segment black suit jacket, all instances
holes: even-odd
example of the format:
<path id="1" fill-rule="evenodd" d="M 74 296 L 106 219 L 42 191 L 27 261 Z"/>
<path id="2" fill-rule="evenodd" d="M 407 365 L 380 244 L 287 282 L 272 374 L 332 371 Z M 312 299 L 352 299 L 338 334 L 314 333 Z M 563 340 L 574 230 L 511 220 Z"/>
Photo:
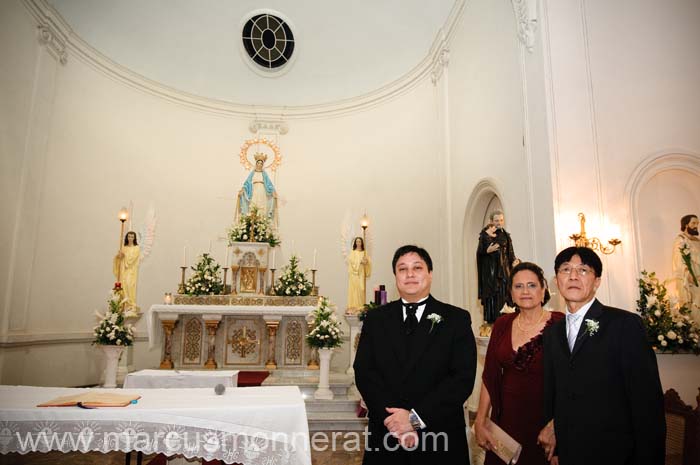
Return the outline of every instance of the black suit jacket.
<path id="1" fill-rule="evenodd" d="M 439 463 L 468 463 L 468 458 L 463 405 L 473 389 L 476 367 L 476 349 L 469 312 L 438 301 L 430 296 L 416 331 L 408 345 L 404 328 L 402 302 L 398 300 L 376 309 L 369 311 L 363 325 L 354 365 L 356 385 L 368 408 L 369 424 L 369 437 L 364 463 Z M 433 449 L 426 439 L 417 449 L 411 452 L 400 451 L 387 453 L 385 449 L 397 447 L 394 438 L 384 439 L 388 432 L 383 423 L 387 416 L 386 407 L 395 407 L 415 410 L 427 426 L 423 432 L 442 432 L 447 438 L 447 451 L 439 454 L 420 450 L 424 447 Z M 428 316 L 434 313 L 441 316 L 443 321 L 433 325 Z"/>
<path id="2" fill-rule="evenodd" d="M 665 422 L 663 396 L 655 355 L 650 346 L 640 317 L 633 313 L 603 305 L 596 299 L 588 311 L 581 325 L 573 351 L 569 350 L 566 334 L 566 319 L 559 321 L 544 332 L 544 392 L 546 420 L 554 418 L 557 447 L 561 465 L 615 464 L 660 465 L 664 464 L 665 444 Z M 599 322 L 599 330 L 591 335 L 587 329 L 586 319 Z"/>

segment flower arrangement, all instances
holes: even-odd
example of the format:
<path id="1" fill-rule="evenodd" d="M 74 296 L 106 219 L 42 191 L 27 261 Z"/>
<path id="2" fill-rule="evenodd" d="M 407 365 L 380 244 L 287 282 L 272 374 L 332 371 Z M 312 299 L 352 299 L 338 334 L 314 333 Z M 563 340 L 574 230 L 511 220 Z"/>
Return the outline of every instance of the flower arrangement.
<path id="1" fill-rule="evenodd" d="M 667 294 L 667 290 L 664 283 L 659 281 L 654 272 L 642 271 L 639 281 L 640 298 L 637 302 L 637 309 L 645 326 L 648 338 L 654 349 L 659 351 L 676 353 L 680 351 L 686 351 L 700 354 L 700 328 L 690 316 L 690 311 L 687 307 L 671 301 Z"/>
<path id="2" fill-rule="evenodd" d="M 267 215 L 261 214 L 256 206 L 251 206 L 248 214 L 241 215 L 237 224 L 231 227 L 228 231 L 229 246 L 235 242 L 260 242 L 269 243 L 272 248 L 280 244 L 279 238 L 275 234 L 270 218 Z"/>
<path id="3" fill-rule="evenodd" d="M 343 333 L 340 327 L 340 323 L 329 300 L 324 297 L 320 297 L 317 307 L 313 311 L 309 313 L 308 318 L 312 322 L 310 332 L 306 335 L 306 340 L 309 346 L 316 348 L 332 348 L 339 347 L 342 343 L 341 337 Z"/>
<path id="4" fill-rule="evenodd" d="M 365 304 L 357 315 L 358 316 L 358 320 L 362 322 L 366 319 L 368 311 L 372 310 L 379 307 L 381 305 L 374 303 L 376 302 L 370 302 L 366 304 Z"/>
<path id="5" fill-rule="evenodd" d="M 191 267 L 194 273 L 185 284 L 185 294 L 192 295 L 219 294 L 223 289 L 223 283 L 219 275 L 220 265 L 207 253 L 205 253 L 199 257 L 195 266 Z"/>
<path id="6" fill-rule="evenodd" d="M 306 296 L 310 294 L 312 289 L 312 284 L 306 276 L 306 272 L 299 269 L 299 262 L 296 255 L 291 255 L 289 264 L 283 268 L 283 273 L 274 285 L 273 289 L 275 294 L 279 296 Z"/>
<path id="7" fill-rule="evenodd" d="M 133 326 L 125 323 L 127 318 L 138 316 L 137 312 L 133 309 L 125 310 L 127 299 L 123 297 L 123 293 L 120 286 L 116 286 L 109 295 L 107 312 L 104 315 L 95 310 L 95 314 L 101 322 L 93 328 L 94 337 L 93 344 L 129 346 L 133 344 L 134 338 Z"/>

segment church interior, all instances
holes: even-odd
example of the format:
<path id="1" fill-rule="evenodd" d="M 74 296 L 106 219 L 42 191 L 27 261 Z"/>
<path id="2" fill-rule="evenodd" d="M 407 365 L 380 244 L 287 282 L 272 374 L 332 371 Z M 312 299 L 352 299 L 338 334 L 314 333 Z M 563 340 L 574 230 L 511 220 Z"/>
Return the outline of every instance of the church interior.
<path id="1" fill-rule="evenodd" d="M 642 272 L 652 272 L 674 292 L 672 255 L 681 217 L 700 212 L 700 2 L 694 0 L 566 0 L 462 0 L 355 2 L 214 1 L 4 0 L 0 3 L 0 99 L 3 103 L 0 148 L 1 211 L 0 234 L 0 386 L 81 388 L 105 385 L 106 361 L 95 334 L 119 282 L 133 315 L 129 346 L 118 355 L 117 386 L 127 374 L 143 370 L 237 370 L 239 384 L 282 389 L 297 385 L 305 400 L 309 432 L 362 430 L 366 423 L 353 381 L 352 361 L 361 324 L 348 276 L 356 237 L 362 237 L 365 272 L 359 279 L 361 303 L 398 299 L 391 262 L 397 247 L 414 243 L 428 250 L 434 262 L 432 296 L 469 311 L 481 361 L 488 342 L 478 293 L 476 252 L 480 233 L 494 210 L 502 211 L 517 259 L 539 263 L 553 287 L 555 255 L 583 235 L 603 260 L 603 278 L 596 297 L 608 305 L 637 312 Z M 658 346 L 656 354 L 663 391 L 674 390 L 682 403 L 697 410 L 700 381 L 700 358 L 690 350 L 676 353 Z M 306 341 L 319 297 L 324 297 L 343 336 L 325 360 Z M 278 241 L 257 247 L 240 221 L 255 210 Z M 278 278 L 288 275 L 293 260 L 302 274 L 299 294 L 276 292 Z M 220 285 L 198 291 L 192 280 L 198 265 L 215 267 Z M 474 418 L 479 382 L 465 405 L 465 416 Z M 552 287 L 550 309 L 563 311 L 563 300 Z M 139 250 L 124 240 L 132 230 Z M 325 455 L 312 454 L 313 463 L 324 463 Z"/>

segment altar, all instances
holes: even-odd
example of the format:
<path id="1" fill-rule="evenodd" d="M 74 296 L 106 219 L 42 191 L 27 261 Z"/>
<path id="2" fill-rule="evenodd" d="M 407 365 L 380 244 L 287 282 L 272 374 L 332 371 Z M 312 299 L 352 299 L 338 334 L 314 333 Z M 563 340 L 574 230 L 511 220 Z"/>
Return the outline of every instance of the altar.
<path id="1" fill-rule="evenodd" d="M 312 350 L 305 343 L 305 336 L 309 329 L 306 317 L 318 304 L 318 296 L 285 297 L 258 295 L 243 296 L 237 295 L 214 295 L 210 296 L 176 296 L 174 304 L 160 304 L 151 306 L 147 314 L 149 348 L 162 344 L 160 368 L 169 369 L 218 369 L 250 369 L 305 368 L 313 358 Z"/>

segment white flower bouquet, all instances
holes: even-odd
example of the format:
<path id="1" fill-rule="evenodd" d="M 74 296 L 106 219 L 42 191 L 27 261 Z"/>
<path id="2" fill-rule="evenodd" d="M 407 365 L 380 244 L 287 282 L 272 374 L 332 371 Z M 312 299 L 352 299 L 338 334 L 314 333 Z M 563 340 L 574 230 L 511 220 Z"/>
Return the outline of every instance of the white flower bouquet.
<path id="1" fill-rule="evenodd" d="M 309 314 L 308 318 L 311 322 L 311 329 L 306 338 L 308 345 L 315 348 L 333 348 L 338 347 L 343 343 L 341 338 L 343 333 L 340 327 L 340 323 L 329 300 L 324 297 L 320 297 L 317 307 Z"/>

